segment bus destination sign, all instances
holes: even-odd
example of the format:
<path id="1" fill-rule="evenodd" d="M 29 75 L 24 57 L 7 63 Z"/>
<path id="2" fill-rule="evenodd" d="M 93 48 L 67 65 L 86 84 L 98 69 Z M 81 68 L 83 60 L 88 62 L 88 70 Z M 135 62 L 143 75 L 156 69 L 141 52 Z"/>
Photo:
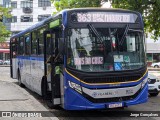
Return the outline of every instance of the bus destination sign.
<path id="1" fill-rule="evenodd" d="M 111 23 L 109 22 L 116 23 L 135 23 L 136 19 L 137 19 L 137 15 L 133 13 L 123 13 L 107 12 L 80 12 L 76 13 L 77 20 L 75 21 L 80 22 L 102 22 Z"/>

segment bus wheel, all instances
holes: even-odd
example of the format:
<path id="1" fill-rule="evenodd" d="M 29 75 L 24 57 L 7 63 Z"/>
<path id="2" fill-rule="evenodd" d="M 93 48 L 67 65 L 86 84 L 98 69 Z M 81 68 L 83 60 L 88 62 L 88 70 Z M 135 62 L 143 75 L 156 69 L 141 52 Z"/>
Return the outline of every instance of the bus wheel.
<path id="1" fill-rule="evenodd" d="M 61 110 L 62 108 L 58 105 L 54 105 L 52 102 L 52 100 L 46 100 L 46 103 L 49 108 L 54 109 Z"/>
<path id="2" fill-rule="evenodd" d="M 21 87 L 25 87 L 25 86 L 21 81 L 21 76 L 19 70 L 18 72 L 18 76 L 17 74 L 18 78 L 18 85 Z"/>
<path id="3" fill-rule="evenodd" d="M 55 108 L 55 107 L 52 102 L 52 100 L 46 100 L 47 106 L 52 109 Z"/>

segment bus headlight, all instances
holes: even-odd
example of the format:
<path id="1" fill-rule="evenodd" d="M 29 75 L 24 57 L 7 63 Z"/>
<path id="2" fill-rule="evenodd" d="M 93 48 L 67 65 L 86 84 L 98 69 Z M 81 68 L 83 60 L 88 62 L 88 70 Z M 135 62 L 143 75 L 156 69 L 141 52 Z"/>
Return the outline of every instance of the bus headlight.
<path id="1" fill-rule="evenodd" d="M 70 87 L 78 92 L 82 94 L 82 91 L 81 86 L 73 82 L 69 81 L 68 82 Z"/>
<path id="2" fill-rule="evenodd" d="M 141 89 L 144 87 L 148 80 L 148 77 L 144 79 L 141 84 Z"/>

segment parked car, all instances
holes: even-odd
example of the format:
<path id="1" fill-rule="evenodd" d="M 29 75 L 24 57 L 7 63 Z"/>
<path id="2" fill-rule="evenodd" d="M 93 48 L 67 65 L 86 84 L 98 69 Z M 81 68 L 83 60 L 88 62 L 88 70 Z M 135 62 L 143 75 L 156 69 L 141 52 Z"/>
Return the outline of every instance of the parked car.
<path id="1" fill-rule="evenodd" d="M 2 63 L 5 65 L 9 65 L 10 64 L 10 60 L 6 60 Z"/>
<path id="2" fill-rule="evenodd" d="M 148 75 L 148 91 L 151 97 L 152 96 L 157 96 L 159 94 L 160 90 L 160 80 L 154 75 L 150 73 Z"/>
<path id="3" fill-rule="evenodd" d="M 152 62 L 151 67 L 158 68 L 160 67 L 160 62 L 156 62 L 158 63 L 153 63 Z"/>
<path id="4" fill-rule="evenodd" d="M 0 60 L 0 65 L 3 65 L 3 60 Z"/>

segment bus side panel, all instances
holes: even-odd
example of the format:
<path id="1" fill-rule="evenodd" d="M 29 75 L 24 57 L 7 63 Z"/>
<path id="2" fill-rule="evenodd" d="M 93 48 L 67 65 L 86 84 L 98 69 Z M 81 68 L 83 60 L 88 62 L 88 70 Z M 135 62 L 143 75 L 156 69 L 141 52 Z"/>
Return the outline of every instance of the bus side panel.
<path id="1" fill-rule="evenodd" d="M 41 88 L 42 79 L 44 75 L 44 59 L 40 57 L 31 57 L 30 60 L 31 58 L 30 62 L 31 70 L 30 77 L 31 75 L 30 84 L 30 86 L 29 84 L 31 90 L 36 92 L 37 94 L 42 95 Z"/>
<path id="2" fill-rule="evenodd" d="M 17 65 L 18 61 L 17 63 L 18 59 L 16 58 L 12 58 L 12 77 L 13 79 L 17 79 L 17 76 L 18 64 Z"/>
<path id="3" fill-rule="evenodd" d="M 37 63 L 35 64 L 37 64 L 36 68 L 37 74 L 34 74 L 37 75 L 38 74 L 39 75 L 34 77 L 33 75 L 32 77 L 36 78 L 35 79 L 36 83 L 34 84 L 36 84 L 34 90 L 35 88 L 36 93 L 39 93 L 37 94 L 42 95 L 42 94 L 41 90 L 42 92 L 41 88 L 42 78 L 44 75 L 44 59 L 42 58 L 38 58 L 38 61 L 36 61 Z M 34 70 L 32 68 L 31 66 L 31 70 Z"/>

